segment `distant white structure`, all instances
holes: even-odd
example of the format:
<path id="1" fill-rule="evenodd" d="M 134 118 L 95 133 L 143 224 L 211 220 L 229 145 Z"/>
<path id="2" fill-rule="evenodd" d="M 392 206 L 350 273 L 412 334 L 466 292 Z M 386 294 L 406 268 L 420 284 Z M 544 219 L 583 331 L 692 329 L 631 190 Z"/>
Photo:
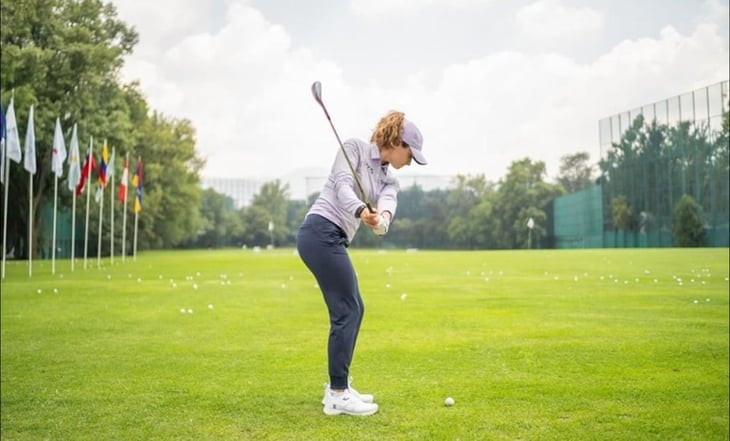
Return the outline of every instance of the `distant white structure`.
<path id="1" fill-rule="evenodd" d="M 203 189 L 211 188 L 217 192 L 233 198 L 235 209 L 239 209 L 250 205 L 254 196 L 259 193 L 260 189 L 268 180 L 262 179 L 228 178 L 211 178 L 201 177 L 201 185 Z"/>
<path id="2" fill-rule="evenodd" d="M 250 205 L 255 195 L 259 193 L 262 186 L 277 179 L 283 184 L 289 185 L 289 198 L 295 200 L 304 200 L 311 195 L 320 192 L 327 178 L 325 174 L 306 175 L 300 173 L 287 175 L 277 178 L 223 178 L 201 177 L 201 188 L 210 188 L 233 199 L 235 208 L 239 209 Z M 400 176 L 396 175 L 403 190 L 417 184 L 422 190 L 427 191 L 438 189 L 450 189 L 455 187 L 455 176 L 420 175 L 406 175 Z"/>

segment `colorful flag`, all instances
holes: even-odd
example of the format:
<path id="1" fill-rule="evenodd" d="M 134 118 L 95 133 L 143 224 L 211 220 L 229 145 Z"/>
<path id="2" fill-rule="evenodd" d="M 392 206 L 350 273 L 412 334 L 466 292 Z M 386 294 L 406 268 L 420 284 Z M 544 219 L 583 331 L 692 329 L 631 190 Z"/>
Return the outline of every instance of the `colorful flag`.
<path id="1" fill-rule="evenodd" d="M 94 160 L 93 154 L 89 154 L 87 151 L 83 165 L 79 183 L 76 188 L 76 195 L 79 195 L 83 193 L 87 179 L 88 179 L 92 171 L 96 169 L 96 164 Z"/>
<path id="2" fill-rule="evenodd" d="M 107 172 L 107 165 L 109 160 L 109 156 L 107 143 L 105 139 L 101 155 L 101 160 L 100 164 L 99 169 L 98 181 L 102 188 L 104 188 L 106 184 Z"/>
<path id="3" fill-rule="evenodd" d="M 142 206 L 143 175 L 143 170 L 141 158 L 138 162 L 137 168 L 133 177 L 132 182 L 136 189 L 136 195 L 135 199 L 134 212 L 137 213 L 141 212 Z"/>
<path id="4" fill-rule="evenodd" d="M 77 186 L 78 186 L 81 178 L 81 173 L 79 161 L 79 149 L 77 131 L 77 125 L 74 124 L 70 146 L 70 156 L 68 156 L 68 163 L 69 167 L 68 178 L 68 189 L 71 191 L 75 191 Z"/>
<path id="5" fill-rule="evenodd" d="M 129 171 L 128 168 L 128 155 L 124 162 L 123 171 L 120 184 L 118 196 L 121 203 L 125 203 L 127 195 L 127 187 Z"/>
<path id="6" fill-rule="evenodd" d="M 59 178 L 63 176 L 63 163 L 66 159 L 67 153 L 60 123 L 60 118 L 57 117 L 55 128 L 52 151 L 52 170 Z"/>
<path id="7" fill-rule="evenodd" d="M 24 167 L 30 174 L 34 175 L 36 172 L 36 156 L 35 135 L 34 128 L 33 107 L 31 104 L 28 119 L 28 123 L 25 142 L 25 150 Z"/>

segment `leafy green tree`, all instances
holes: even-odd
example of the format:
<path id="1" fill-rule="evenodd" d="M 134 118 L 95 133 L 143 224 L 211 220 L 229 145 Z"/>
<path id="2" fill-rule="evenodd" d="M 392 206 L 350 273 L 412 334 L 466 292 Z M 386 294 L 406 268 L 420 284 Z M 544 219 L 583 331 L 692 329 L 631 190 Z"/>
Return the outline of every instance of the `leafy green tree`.
<path id="1" fill-rule="evenodd" d="M 490 247 L 493 242 L 493 231 L 494 225 L 492 217 L 493 200 L 495 193 L 494 184 L 487 181 L 483 174 L 471 177 L 458 175 L 456 179 L 456 188 L 449 191 L 448 202 L 449 225 L 447 230 L 449 242 L 453 247 L 477 249 Z"/>
<path id="2" fill-rule="evenodd" d="M 233 245 L 236 237 L 240 237 L 243 233 L 242 226 L 240 219 L 236 214 L 233 199 L 228 196 L 219 193 L 209 188 L 203 191 L 200 210 L 200 215 L 203 220 L 202 227 L 198 232 L 198 236 L 194 243 L 197 247 L 212 248 L 216 248 Z"/>
<path id="3" fill-rule="evenodd" d="M 248 245 L 254 245 L 259 246 L 271 244 L 273 238 L 274 245 L 287 244 L 292 235 L 290 223 L 288 219 L 290 202 L 289 197 L 289 184 L 283 184 L 278 180 L 274 180 L 263 185 L 257 194 L 253 198 L 251 206 L 241 211 L 241 216 L 245 227 L 244 242 Z M 269 230 L 269 224 L 273 229 Z"/>
<path id="4" fill-rule="evenodd" d="M 702 219 L 701 208 L 691 196 L 684 194 L 675 206 L 672 231 L 676 244 L 681 247 L 699 247 L 704 245 L 704 238 L 705 234 Z"/>
<path id="5" fill-rule="evenodd" d="M 612 211 L 611 210 L 613 223 L 616 232 L 621 231 L 625 232 L 631 230 L 632 220 L 632 210 L 628 203 L 627 198 L 623 195 L 619 195 L 612 199 L 611 203 Z"/>
<path id="6" fill-rule="evenodd" d="M 593 185 L 593 166 L 589 163 L 590 157 L 589 152 L 579 152 L 573 154 L 562 156 L 560 160 L 560 170 L 557 182 L 562 185 L 567 193 L 573 193 L 587 188 Z"/>
<path id="7" fill-rule="evenodd" d="M 494 238 L 496 247 L 509 249 L 520 248 L 527 248 L 529 234 L 526 224 L 531 216 L 535 223 L 532 233 L 533 242 L 537 242 L 536 238 L 545 235 L 544 222 L 547 217 L 545 211 L 548 203 L 554 198 L 564 193 L 562 186 L 558 184 L 550 184 L 545 181 L 546 173 L 545 163 L 541 161 L 534 162 L 528 158 L 512 162 L 509 168 L 507 176 L 501 181 L 496 195 L 492 214 L 494 218 Z"/>
<path id="8" fill-rule="evenodd" d="M 50 168 L 53 126 L 57 117 L 61 117 L 67 140 L 75 122 L 79 124 L 79 135 L 83 146 L 92 134 L 98 139 L 107 137 L 114 143 L 127 137 L 122 131 L 129 128 L 124 101 L 117 85 L 118 70 L 122 65 L 124 56 L 130 54 L 137 41 L 137 33 L 118 18 L 113 5 L 93 0 L 80 1 L 68 0 L 15 0 L 0 3 L 0 45 L 2 52 L 0 59 L 0 89 L 5 106 L 13 95 L 20 135 L 24 137 L 29 107 L 33 104 L 37 155 L 37 171 L 33 178 L 33 206 L 35 234 L 40 231 L 40 207 L 47 199 L 53 184 Z M 21 234 L 27 237 L 25 229 L 28 218 L 28 173 L 13 163 L 9 182 L 11 193 L 8 202 L 8 230 L 20 233 L 10 240 L 17 243 Z M 70 194 L 60 191 L 63 201 L 69 201 Z M 34 237 L 30 246 L 34 248 L 38 237 Z"/>

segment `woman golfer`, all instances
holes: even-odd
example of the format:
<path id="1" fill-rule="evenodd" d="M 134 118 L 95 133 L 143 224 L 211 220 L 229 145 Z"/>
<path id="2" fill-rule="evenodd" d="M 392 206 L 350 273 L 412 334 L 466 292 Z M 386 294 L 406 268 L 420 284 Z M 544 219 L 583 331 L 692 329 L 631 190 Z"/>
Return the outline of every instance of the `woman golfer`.
<path id="1" fill-rule="evenodd" d="M 396 211 L 398 184 L 389 167 L 399 169 L 414 162 L 423 165 L 427 163 L 422 151 L 423 138 L 417 127 L 400 112 L 392 111 L 380 119 L 368 143 L 358 139 L 344 141 L 343 147 L 347 154 L 347 158 L 342 150 L 338 151 L 328 179 L 318 198 L 310 208 L 298 232 L 297 247 L 300 257 L 315 277 L 322 292 L 329 312 L 330 326 L 328 345 L 328 357 L 329 383 L 325 388 L 323 401 L 325 414 L 372 415 L 379 409 L 372 395 L 359 393 L 349 386 L 349 372 L 364 311 L 356 274 L 346 250 L 362 222 L 377 235 L 385 235 Z M 348 158 L 359 179 L 358 184 L 348 163 Z M 371 212 L 366 201 L 375 201 Z"/>

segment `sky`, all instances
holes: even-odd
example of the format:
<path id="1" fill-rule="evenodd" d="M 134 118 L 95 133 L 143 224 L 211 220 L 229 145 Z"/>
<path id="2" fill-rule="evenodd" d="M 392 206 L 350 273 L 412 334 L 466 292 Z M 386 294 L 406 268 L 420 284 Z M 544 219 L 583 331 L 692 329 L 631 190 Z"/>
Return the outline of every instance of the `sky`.
<path id="1" fill-rule="evenodd" d="M 599 160 L 598 121 L 603 118 L 729 79 L 729 0 L 241 0 L 113 0 L 120 18 L 139 33 L 139 42 L 121 70 L 122 81 L 137 81 L 150 106 L 171 119 L 190 119 L 197 132 L 197 152 L 206 162 L 202 177 L 264 179 L 283 179 L 298 194 L 303 176 L 326 176 L 339 146 L 330 126 L 309 90 L 313 81 L 321 81 L 323 98 L 340 138 L 368 139 L 379 118 L 391 110 L 403 111 L 422 131 L 428 166 L 412 165 L 396 172 L 403 177 L 414 175 L 448 176 L 481 174 L 493 182 L 505 177 L 510 163 L 525 158 L 545 162 L 549 179 L 558 175 L 561 156 L 587 151 L 593 163 Z"/>

